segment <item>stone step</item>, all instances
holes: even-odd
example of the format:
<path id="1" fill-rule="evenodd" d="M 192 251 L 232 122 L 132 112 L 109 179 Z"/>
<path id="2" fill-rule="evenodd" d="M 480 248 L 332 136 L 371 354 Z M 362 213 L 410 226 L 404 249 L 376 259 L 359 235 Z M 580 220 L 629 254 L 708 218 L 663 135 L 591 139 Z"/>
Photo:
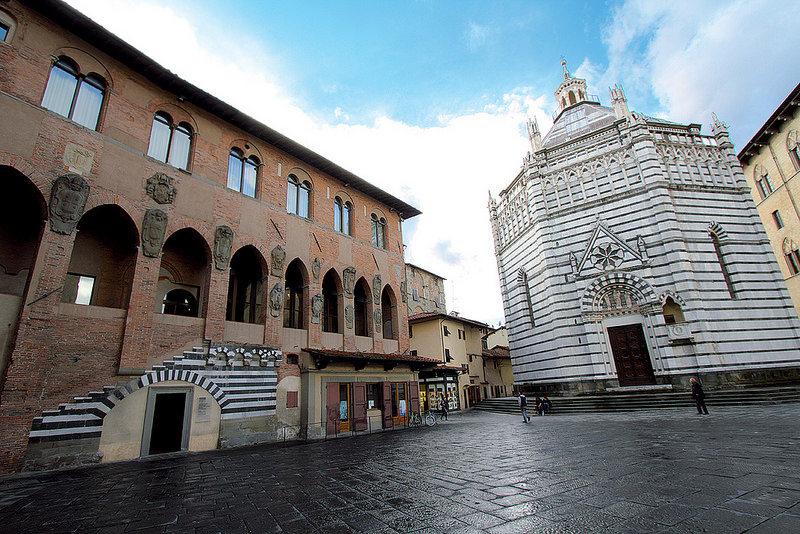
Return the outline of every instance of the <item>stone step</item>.
<path id="1" fill-rule="evenodd" d="M 695 404 L 687 391 L 677 392 L 645 393 L 633 394 L 619 392 L 570 397 L 549 397 L 551 402 L 551 413 L 557 414 L 648 410 L 659 409 L 690 407 Z M 710 406 L 741 406 L 790 403 L 800 403 L 800 387 L 777 387 L 771 388 L 721 390 L 706 392 L 706 403 Z M 518 397 L 507 397 L 505 398 L 486 399 L 476 406 L 476 410 L 515 414 L 519 412 Z M 529 410 L 533 410 L 534 400 L 528 396 Z"/>

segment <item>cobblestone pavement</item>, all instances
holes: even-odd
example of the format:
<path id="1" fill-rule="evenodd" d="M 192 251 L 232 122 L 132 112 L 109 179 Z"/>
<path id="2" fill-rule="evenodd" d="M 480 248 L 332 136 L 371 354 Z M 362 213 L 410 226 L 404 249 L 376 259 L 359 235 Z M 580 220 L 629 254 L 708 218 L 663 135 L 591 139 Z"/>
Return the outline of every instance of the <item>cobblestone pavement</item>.
<path id="1" fill-rule="evenodd" d="M 516 416 L 476 412 L 452 416 L 442 425 L 288 446 L 260 446 L 163 457 L 45 473 L 19 475 L 0 479 L 0 533 L 59 532 L 98 533 L 136 532 L 257 533 L 282 532 L 456 533 L 599 532 L 737 532 L 770 533 L 800 532 L 800 405 L 713 408 L 711 416 L 695 416 L 693 408 L 620 414 L 593 414 L 534 417 L 529 425 Z"/>

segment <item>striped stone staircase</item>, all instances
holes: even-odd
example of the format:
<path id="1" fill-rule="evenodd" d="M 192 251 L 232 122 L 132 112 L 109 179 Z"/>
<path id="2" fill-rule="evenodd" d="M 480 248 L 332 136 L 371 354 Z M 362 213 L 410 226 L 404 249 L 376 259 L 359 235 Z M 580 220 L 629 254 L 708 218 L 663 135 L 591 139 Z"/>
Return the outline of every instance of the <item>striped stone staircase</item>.
<path id="1" fill-rule="evenodd" d="M 641 391 L 626 393 L 616 391 L 609 393 L 575 396 L 549 397 L 552 404 L 551 411 L 552 415 L 565 414 L 615 412 L 677 408 L 694 408 L 694 403 L 688 391 L 671 391 L 645 392 Z M 715 406 L 744 406 L 792 403 L 800 402 L 800 386 L 783 386 L 781 387 L 732 389 L 728 390 L 706 391 L 706 404 L 711 408 Z M 518 397 L 487 399 L 475 406 L 475 410 L 512 414 L 519 414 Z M 531 411 L 535 397 L 528 397 L 529 410 Z"/>
<path id="2" fill-rule="evenodd" d="M 71 403 L 59 405 L 57 409 L 43 412 L 41 416 L 34 419 L 29 437 L 30 443 L 70 440 L 101 437 L 103 418 L 118 402 L 139 389 L 158 382 L 176 380 L 193 383 L 207 390 L 220 405 L 223 419 L 231 419 L 261 415 L 273 415 L 275 411 L 277 376 L 274 355 L 263 350 L 254 356 L 240 348 L 221 347 L 213 349 L 208 356 L 201 347 L 196 347 L 154 367 L 143 375 L 115 386 L 106 386 L 100 391 L 93 391 L 82 397 L 75 397 Z"/>

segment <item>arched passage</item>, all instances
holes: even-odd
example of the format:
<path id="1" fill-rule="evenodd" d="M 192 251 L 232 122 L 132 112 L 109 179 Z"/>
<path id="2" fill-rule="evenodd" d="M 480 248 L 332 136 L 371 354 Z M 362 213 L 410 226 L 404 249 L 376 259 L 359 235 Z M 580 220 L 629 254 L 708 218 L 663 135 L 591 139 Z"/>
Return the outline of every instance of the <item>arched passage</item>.
<path id="1" fill-rule="evenodd" d="M 257 249 L 251 244 L 238 250 L 233 256 L 230 263 L 230 273 L 226 313 L 226 320 L 231 321 L 255 324 L 263 324 L 266 319 L 264 306 L 266 286 L 265 282 L 268 274 L 266 261 Z"/>
<path id="2" fill-rule="evenodd" d="M 136 261 L 138 241 L 138 234 L 136 226 L 125 211 L 118 206 L 106 204 L 96 207 L 85 213 L 78 222 L 76 235 L 62 294 L 62 302 L 74 303 L 115 308 L 127 308 L 130 295 L 134 268 Z"/>
<path id="3" fill-rule="evenodd" d="M 307 323 L 305 315 L 305 307 L 307 300 L 308 273 L 303 263 L 299 259 L 295 259 L 289 265 L 286 270 L 285 277 L 284 300 L 284 328 L 305 329 Z"/>
<path id="4" fill-rule="evenodd" d="M 368 283 L 362 276 L 357 282 L 354 289 L 354 304 L 355 336 L 369 336 L 371 331 L 370 328 L 370 317 L 372 313 L 372 305 L 371 294 Z"/>
<path id="5" fill-rule="evenodd" d="M 388 285 L 384 287 L 381 296 L 381 304 L 383 327 L 383 339 L 398 339 L 398 315 L 396 298 L 390 286 Z"/>
<path id="6" fill-rule="evenodd" d="M 0 347 L 0 392 L 5 380 L 5 374 L 16 334 L 23 299 L 28 289 L 45 223 L 47 211 L 45 200 L 37 187 L 23 174 L 12 167 L 0 166 L 0 180 L 3 184 L 6 193 L 14 202 L 8 202 L 0 214 L 0 339 L 5 340 Z"/>
<path id="7" fill-rule="evenodd" d="M 205 316 L 205 308 L 210 272 L 210 250 L 204 238 L 195 229 L 185 228 L 173 233 L 164 244 L 160 269 L 156 303 L 157 311 L 166 314 L 200 317 Z"/>
<path id="8" fill-rule="evenodd" d="M 324 276 L 322 285 L 323 307 L 323 315 L 322 328 L 324 332 L 337 333 L 341 333 L 343 330 L 341 323 L 343 316 L 341 309 L 343 304 L 342 299 L 342 284 L 335 269 L 331 269 Z"/>

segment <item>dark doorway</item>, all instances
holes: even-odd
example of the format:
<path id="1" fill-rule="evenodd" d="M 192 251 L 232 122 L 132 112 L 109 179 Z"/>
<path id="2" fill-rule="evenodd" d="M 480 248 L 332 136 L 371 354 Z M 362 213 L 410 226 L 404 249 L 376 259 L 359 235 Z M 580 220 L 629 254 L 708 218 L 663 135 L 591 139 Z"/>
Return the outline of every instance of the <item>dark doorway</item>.
<path id="1" fill-rule="evenodd" d="M 646 344 L 643 330 L 641 324 L 635 324 L 608 328 L 608 333 L 616 366 L 620 386 L 647 385 L 655 384 L 655 379 Z"/>
<path id="2" fill-rule="evenodd" d="M 148 454 L 158 454 L 182 450 L 183 430 L 186 402 L 186 392 L 177 393 L 157 393 L 153 410 L 152 425 L 149 450 Z"/>

